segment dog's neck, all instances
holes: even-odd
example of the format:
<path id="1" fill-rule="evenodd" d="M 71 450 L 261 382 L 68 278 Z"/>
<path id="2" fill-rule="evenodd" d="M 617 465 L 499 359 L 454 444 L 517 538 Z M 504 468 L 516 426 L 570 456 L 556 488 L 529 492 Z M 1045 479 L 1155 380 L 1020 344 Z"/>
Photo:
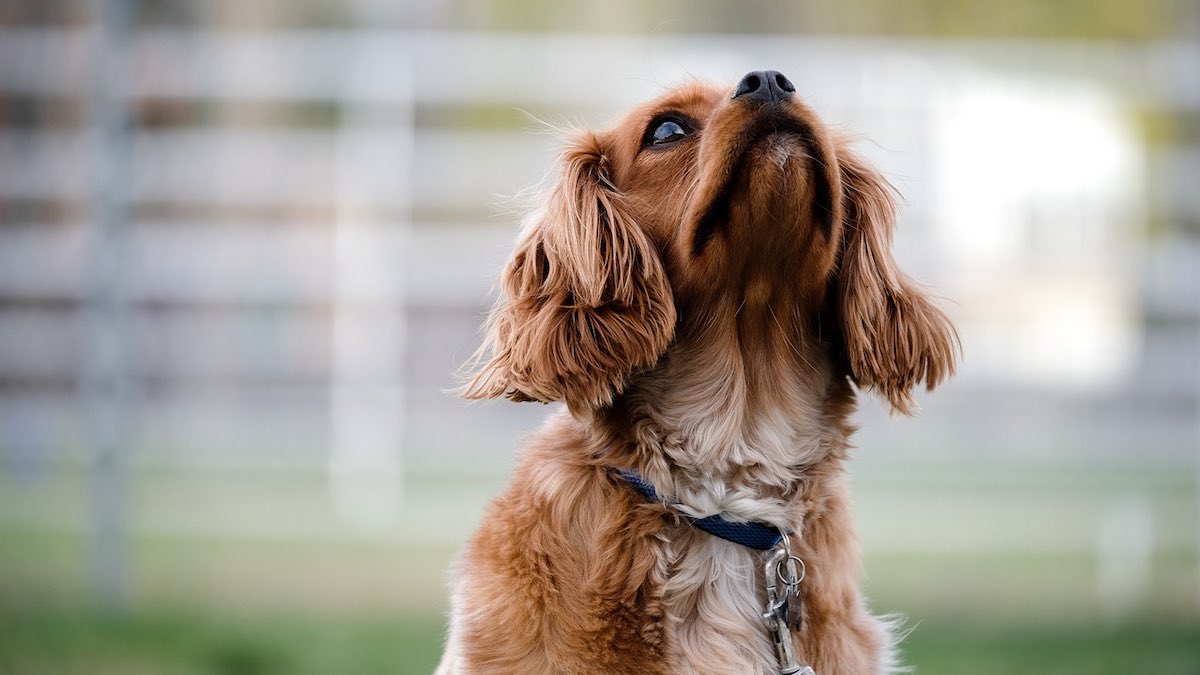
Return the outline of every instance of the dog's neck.
<path id="1" fill-rule="evenodd" d="M 775 304 L 746 297 L 725 299 L 740 304 L 682 317 L 674 343 L 654 368 L 636 377 L 614 407 L 615 424 L 606 425 L 612 430 L 623 429 L 637 469 L 662 490 L 675 496 L 693 516 L 720 514 L 768 522 L 790 530 L 798 526 L 797 502 L 801 500 L 806 476 L 814 466 L 844 457 L 850 431 L 847 419 L 853 407 L 853 392 L 835 365 L 832 346 L 821 334 L 820 320 L 780 311 Z"/>

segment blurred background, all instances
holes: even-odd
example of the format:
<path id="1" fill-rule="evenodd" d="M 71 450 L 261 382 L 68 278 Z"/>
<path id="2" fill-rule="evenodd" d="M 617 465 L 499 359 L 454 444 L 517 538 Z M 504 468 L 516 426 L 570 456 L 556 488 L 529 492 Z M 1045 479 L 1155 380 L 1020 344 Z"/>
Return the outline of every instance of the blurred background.
<path id="1" fill-rule="evenodd" d="M 921 673 L 1200 673 L 1200 19 L 1195 0 L 928 0 L 703 1 L 385 0 L 7 0 L 0 4 L 0 673 L 429 673 L 441 652 L 447 564 L 509 472 L 519 438 L 550 412 L 538 404 L 465 405 L 447 392 L 472 349 L 517 225 L 521 190 L 539 182 L 553 162 L 557 140 L 544 124 L 601 126 L 630 105 L 692 76 L 734 84 L 749 69 L 781 69 L 825 119 L 847 130 L 907 199 L 895 247 L 906 268 L 941 296 L 961 330 L 965 353 L 958 378 L 928 397 L 917 419 L 894 419 L 865 399 L 852 477 L 873 607 L 910 617 L 904 658 Z"/>

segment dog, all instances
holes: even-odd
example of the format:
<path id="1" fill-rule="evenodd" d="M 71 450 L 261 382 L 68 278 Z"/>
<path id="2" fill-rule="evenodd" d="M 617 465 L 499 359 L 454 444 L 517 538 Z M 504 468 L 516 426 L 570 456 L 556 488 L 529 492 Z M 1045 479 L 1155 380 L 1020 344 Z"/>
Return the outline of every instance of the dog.
<path id="1" fill-rule="evenodd" d="M 501 294 L 487 321 L 484 343 L 462 392 L 466 398 L 565 403 L 526 441 L 514 477 L 451 567 L 451 621 L 439 675 L 572 673 L 639 674 L 816 672 L 820 675 L 862 675 L 897 671 L 892 622 L 871 615 L 857 586 L 860 563 L 843 465 L 849 454 L 856 389 L 874 391 L 899 415 L 914 411 L 913 389 L 923 383 L 930 391 L 953 372 L 959 350 L 956 329 L 927 293 L 897 267 L 890 250 L 897 198 L 888 182 L 800 100 L 792 83 L 778 71 L 754 71 L 732 87 L 687 82 L 630 111 L 609 130 L 576 132 L 560 155 L 561 175 L 525 224 L 501 278 Z M 714 533 L 713 523 L 744 535 L 770 534 L 762 547 Z"/>

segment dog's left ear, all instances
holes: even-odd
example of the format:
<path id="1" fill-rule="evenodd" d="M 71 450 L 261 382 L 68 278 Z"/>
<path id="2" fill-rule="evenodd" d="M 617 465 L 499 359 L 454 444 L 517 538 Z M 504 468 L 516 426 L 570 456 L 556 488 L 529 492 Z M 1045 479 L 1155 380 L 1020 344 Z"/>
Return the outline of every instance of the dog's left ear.
<path id="1" fill-rule="evenodd" d="M 515 401 L 565 401 L 572 410 L 606 406 L 624 388 L 631 373 L 655 364 L 674 336 L 675 313 L 673 297 L 660 256 L 652 241 L 631 217 L 621 194 L 611 183 L 603 140 L 591 132 L 580 133 L 561 155 L 562 174 L 540 214 L 527 224 L 501 278 L 502 295 L 491 313 L 481 354 L 490 355 L 461 392 L 470 399 L 492 398 L 504 395 Z"/>
<path id="2" fill-rule="evenodd" d="M 923 381 L 929 391 L 954 372 L 958 335 L 948 318 L 923 290 L 897 266 L 890 250 L 896 211 L 895 190 L 882 175 L 841 141 L 836 145 L 844 223 L 842 247 L 834 292 L 851 379 L 860 387 L 872 389 L 888 401 L 895 412 L 907 414 L 913 413 L 912 388 Z"/>

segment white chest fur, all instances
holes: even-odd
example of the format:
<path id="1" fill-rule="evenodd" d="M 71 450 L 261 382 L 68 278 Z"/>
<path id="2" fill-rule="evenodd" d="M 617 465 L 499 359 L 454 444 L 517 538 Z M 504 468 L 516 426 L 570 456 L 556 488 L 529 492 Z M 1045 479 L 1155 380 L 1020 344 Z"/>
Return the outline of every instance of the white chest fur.
<path id="1" fill-rule="evenodd" d="M 759 552 L 698 532 L 694 537 L 686 537 L 686 551 L 677 551 L 668 546 L 670 560 L 664 592 L 664 602 L 680 673 L 775 673 L 779 667 L 761 615 L 763 600 L 760 596 L 761 581 L 756 578 L 761 567 Z"/>

